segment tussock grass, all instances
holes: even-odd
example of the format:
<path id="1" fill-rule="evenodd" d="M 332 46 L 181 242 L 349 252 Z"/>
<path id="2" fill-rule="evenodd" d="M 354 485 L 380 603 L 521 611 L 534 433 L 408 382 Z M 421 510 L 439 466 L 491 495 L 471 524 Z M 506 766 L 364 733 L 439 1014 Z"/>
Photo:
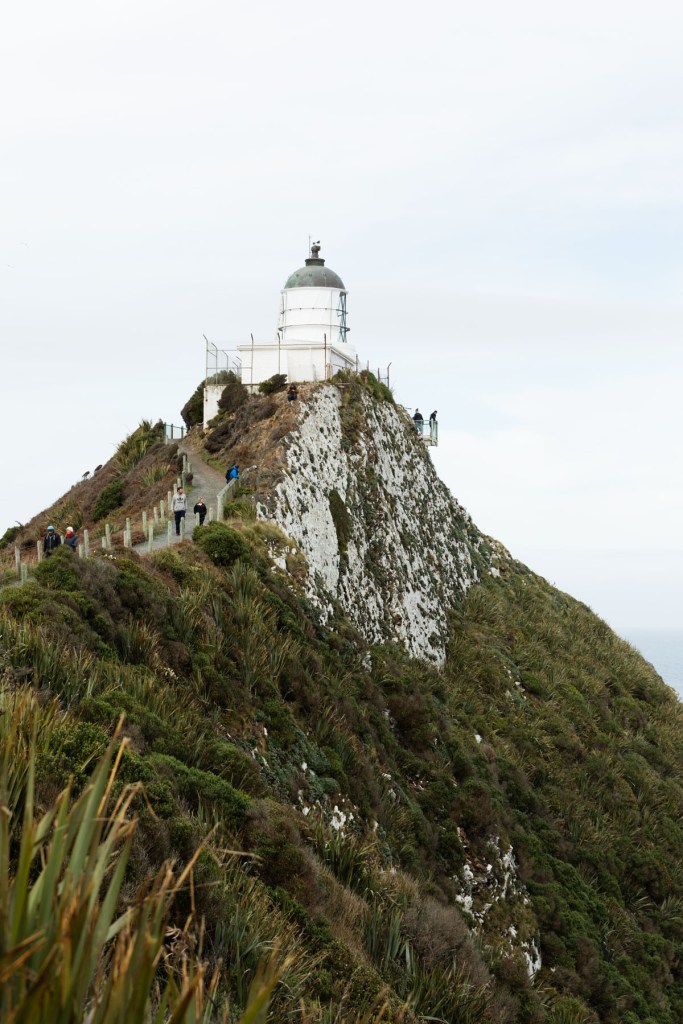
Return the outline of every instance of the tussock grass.
<path id="1" fill-rule="evenodd" d="M 159 422 L 155 424 L 148 420 L 142 420 L 139 426 L 117 447 L 116 458 L 117 464 L 122 471 L 130 470 L 139 463 L 152 446 L 163 440 L 163 423 Z"/>

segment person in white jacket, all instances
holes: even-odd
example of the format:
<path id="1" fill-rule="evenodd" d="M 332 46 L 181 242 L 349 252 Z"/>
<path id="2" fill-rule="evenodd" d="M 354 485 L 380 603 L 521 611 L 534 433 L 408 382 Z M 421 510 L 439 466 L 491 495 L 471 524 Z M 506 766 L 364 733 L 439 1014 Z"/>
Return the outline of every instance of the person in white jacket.
<path id="1" fill-rule="evenodd" d="M 180 536 L 180 526 L 181 520 L 185 518 L 187 507 L 187 498 L 182 487 L 178 487 L 177 491 L 172 500 L 172 509 L 175 519 L 176 536 Z"/>

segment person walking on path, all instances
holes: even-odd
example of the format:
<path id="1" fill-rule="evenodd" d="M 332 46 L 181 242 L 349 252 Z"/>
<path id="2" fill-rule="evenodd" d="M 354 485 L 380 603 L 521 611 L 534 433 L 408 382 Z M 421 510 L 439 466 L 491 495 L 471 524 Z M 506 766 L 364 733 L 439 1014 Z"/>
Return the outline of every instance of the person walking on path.
<path id="1" fill-rule="evenodd" d="M 184 520 L 187 509 L 187 498 L 182 487 L 178 487 L 177 491 L 172 500 L 172 509 L 175 519 L 175 526 L 176 536 L 180 536 L 180 528 L 181 520 Z"/>
<path id="2" fill-rule="evenodd" d="M 56 531 L 54 525 L 48 525 L 43 544 L 43 551 L 45 556 L 49 557 L 54 550 L 61 545 L 62 541 L 61 535 Z"/>
<path id="3" fill-rule="evenodd" d="M 76 533 L 73 528 L 74 527 L 68 526 L 63 543 L 76 553 L 78 550 L 78 538 Z"/>
<path id="4" fill-rule="evenodd" d="M 199 517 L 199 526 L 203 525 L 205 518 L 207 514 L 207 507 L 204 501 L 203 497 L 199 497 L 199 498 L 193 509 L 194 514 Z"/>
<path id="5" fill-rule="evenodd" d="M 226 481 L 229 482 L 234 479 L 239 479 L 239 468 L 237 464 L 233 464 L 233 465 L 226 473 Z"/>

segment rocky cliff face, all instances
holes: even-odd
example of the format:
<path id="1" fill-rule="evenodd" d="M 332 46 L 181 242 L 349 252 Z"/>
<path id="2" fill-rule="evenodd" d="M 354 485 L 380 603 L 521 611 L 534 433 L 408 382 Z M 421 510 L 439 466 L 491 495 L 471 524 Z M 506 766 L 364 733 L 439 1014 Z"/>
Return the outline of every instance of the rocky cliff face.
<path id="1" fill-rule="evenodd" d="M 283 478 L 268 499 L 259 505 L 258 516 L 273 521 L 298 544 L 309 563 L 309 596 L 327 619 L 337 601 L 368 642 L 396 640 L 413 655 L 440 664 L 445 656 L 448 609 L 483 572 L 496 571 L 490 547 L 438 477 L 429 456 L 405 412 L 388 401 L 375 401 L 355 382 L 343 386 L 321 385 L 301 404 L 299 429 L 290 435 Z"/>

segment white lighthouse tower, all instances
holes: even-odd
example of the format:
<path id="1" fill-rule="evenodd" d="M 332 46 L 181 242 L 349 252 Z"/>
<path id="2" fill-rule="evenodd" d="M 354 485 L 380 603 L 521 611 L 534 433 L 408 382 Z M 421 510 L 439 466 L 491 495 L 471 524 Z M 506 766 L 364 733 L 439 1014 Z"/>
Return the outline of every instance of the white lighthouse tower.
<path id="1" fill-rule="evenodd" d="M 347 292 L 341 277 L 325 265 L 325 260 L 320 257 L 320 245 L 317 241 L 311 247 L 310 255 L 305 261 L 305 265 L 289 276 L 281 293 L 275 342 L 243 344 L 238 347 L 242 368 L 242 383 L 253 387 L 277 373 L 285 373 L 290 382 L 318 381 L 328 379 L 341 369 L 356 368 L 356 353 L 346 340 L 349 330 L 347 322 Z"/>

